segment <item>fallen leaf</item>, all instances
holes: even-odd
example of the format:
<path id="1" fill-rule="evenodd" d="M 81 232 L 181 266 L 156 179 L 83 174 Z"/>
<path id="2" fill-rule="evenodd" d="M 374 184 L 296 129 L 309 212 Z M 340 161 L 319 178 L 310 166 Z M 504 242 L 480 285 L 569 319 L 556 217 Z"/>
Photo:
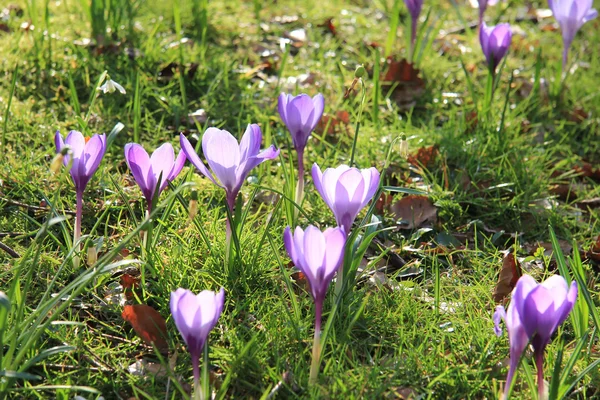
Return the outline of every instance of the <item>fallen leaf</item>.
<path id="1" fill-rule="evenodd" d="M 421 227 L 425 222 L 437 220 L 437 209 L 427 196 L 415 195 L 410 195 L 405 197 L 404 197 L 390 206 L 390 211 L 395 219 L 398 220 L 400 229 L 413 229 Z"/>
<path id="2" fill-rule="evenodd" d="M 325 30 L 334 36 L 338 35 L 337 34 L 337 30 L 334 24 L 333 23 L 333 17 L 326 19 L 323 23 L 318 26 L 327 29 Z"/>
<path id="3" fill-rule="evenodd" d="M 519 263 L 512 252 L 508 252 L 504 257 L 496 285 L 493 291 L 493 298 L 495 302 L 500 303 L 511 293 L 522 273 L 521 267 Z"/>
<path id="4" fill-rule="evenodd" d="M 433 146 L 419 148 L 415 154 L 408 156 L 408 162 L 413 165 L 419 167 L 423 167 L 427 169 L 432 166 L 435 162 L 436 158 L 439 153 L 437 145 L 431 145 Z"/>
<path id="5" fill-rule="evenodd" d="M 416 69 L 413 65 L 409 63 L 404 59 L 397 61 L 388 56 L 387 62 L 388 68 L 386 72 L 382 77 L 383 85 L 387 90 L 392 89 L 391 98 L 394 100 L 401 110 L 408 110 L 416 104 L 416 100 L 422 96 L 425 90 L 425 83 L 423 79 L 419 77 L 420 70 Z"/>
<path id="6" fill-rule="evenodd" d="M 350 116 L 348 112 L 344 110 L 338 110 L 335 115 L 328 114 L 324 114 L 318 123 L 315 131 L 321 134 L 326 131 L 327 135 L 334 135 L 343 131 L 348 134 L 349 130 L 348 126 L 350 122 Z"/>
<path id="7" fill-rule="evenodd" d="M 122 315 L 123 319 L 130 323 L 137 334 L 149 345 L 155 344 L 158 349 L 162 352 L 168 351 L 168 344 L 166 338 L 168 337 L 167 332 L 165 319 L 153 308 L 147 305 L 126 305 L 123 310 Z"/>

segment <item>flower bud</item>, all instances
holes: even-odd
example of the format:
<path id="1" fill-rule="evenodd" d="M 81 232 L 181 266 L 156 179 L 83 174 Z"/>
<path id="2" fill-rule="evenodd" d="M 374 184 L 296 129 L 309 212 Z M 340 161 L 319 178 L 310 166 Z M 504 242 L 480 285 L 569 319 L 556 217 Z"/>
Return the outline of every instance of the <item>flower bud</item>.
<path id="1" fill-rule="evenodd" d="M 92 266 L 96 263 L 98 254 L 97 251 L 96 246 L 92 245 L 87 248 L 87 260 L 88 266 Z"/>
<path id="2" fill-rule="evenodd" d="M 400 154 L 404 159 L 408 158 L 409 150 L 408 143 L 406 139 L 406 135 L 404 134 L 402 134 L 400 138 Z"/>
<path id="3" fill-rule="evenodd" d="M 366 74 L 366 68 L 365 70 L 364 66 L 361 65 L 356 68 L 354 76 L 356 77 L 354 78 L 363 78 Z"/>

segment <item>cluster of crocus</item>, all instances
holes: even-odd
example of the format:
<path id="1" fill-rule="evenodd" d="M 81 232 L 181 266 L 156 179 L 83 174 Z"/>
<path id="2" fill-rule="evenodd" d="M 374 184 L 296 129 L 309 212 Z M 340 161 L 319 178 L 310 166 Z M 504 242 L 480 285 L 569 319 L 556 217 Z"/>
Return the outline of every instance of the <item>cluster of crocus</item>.
<path id="1" fill-rule="evenodd" d="M 562 61 L 563 71 L 565 70 L 568 59 L 569 50 L 576 34 L 585 23 L 597 17 L 597 10 L 592 9 L 593 0 L 548 0 L 549 6 L 555 18 L 558 22 L 561 29 L 564 47 Z"/>
<path id="2" fill-rule="evenodd" d="M 83 194 L 89 181 L 98 168 L 106 150 L 106 134 L 101 135 L 97 134 L 89 138 L 84 137 L 81 132 L 72 130 L 64 140 L 59 131 L 56 132 L 55 139 L 56 152 L 60 154 L 64 153 L 68 146 L 69 150 L 63 158 L 63 162 L 65 166 L 70 166 L 69 171 L 75 187 L 76 195 L 76 214 L 74 231 L 73 244 L 75 247 L 81 236 L 81 225 L 83 206 Z M 77 268 L 79 259 L 76 255 L 73 262 Z"/>
<path id="3" fill-rule="evenodd" d="M 573 308 L 577 299 L 578 291 L 576 282 L 572 282 L 570 287 L 562 276 L 556 275 L 539 284 L 530 275 L 523 275 L 518 281 L 512 294 L 512 298 L 507 313 L 503 306 L 498 306 L 494 314 L 495 329 L 496 335 L 501 335 L 502 331 L 499 325 L 500 321 L 504 320 L 508 333 L 510 348 L 510 365 L 504 394 L 508 393 L 522 354 L 529 342 L 533 345 L 538 377 L 538 390 L 541 399 L 544 392 L 543 364 L 545 349 L 555 331 L 565 320 Z"/>
<path id="4" fill-rule="evenodd" d="M 201 398 L 202 391 L 200 387 L 200 372 L 199 365 L 202 351 L 207 341 L 209 333 L 215 326 L 223 310 L 225 292 L 223 288 L 217 293 L 206 290 L 201 292 L 197 295 L 186 289 L 180 288 L 171 293 L 170 302 L 170 309 L 175 324 L 188 348 L 191 356 L 196 395 Z"/>

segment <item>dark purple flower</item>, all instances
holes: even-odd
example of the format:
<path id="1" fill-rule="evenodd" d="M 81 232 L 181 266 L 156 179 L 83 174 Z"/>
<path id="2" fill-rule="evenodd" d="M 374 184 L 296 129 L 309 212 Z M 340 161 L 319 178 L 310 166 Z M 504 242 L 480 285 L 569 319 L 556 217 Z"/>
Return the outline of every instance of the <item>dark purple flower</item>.
<path id="1" fill-rule="evenodd" d="M 225 292 L 223 288 L 218 292 L 214 292 L 206 290 L 201 292 L 197 295 L 186 289 L 180 288 L 171 293 L 170 302 L 170 309 L 175 324 L 187 346 L 191 356 L 193 367 L 195 381 L 197 382 L 200 376 L 199 367 L 199 363 L 203 347 L 207 340 L 209 334 L 216 324 L 223 309 Z"/>
<path id="2" fill-rule="evenodd" d="M 291 134 L 295 149 L 299 152 L 303 151 L 310 135 L 315 128 L 322 116 L 324 108 L 324 99 L 322 94 L 317 94 L 312 98 L 305 94 L 301 94 L 297 96 L 293 96 L 289 94 L 281 93 L 278 100 L 278 110 L 281 118 Z"/>
<path id="3" fill-rule="evenodd" d="M 186 137 L 181 133 L 180 138 L 181 147 L 187 158 L 199 171 L 217 185 L 226 191 L 227 203 L 232 213 L 237 195 L 243 183 L 250 171 L 264 161 L 276 158 L 280 152 L 272 145 L 265 150 L 260 151 L 262 135 L 259 125 L 251 124 L 247 128 L 239 144 L 235 138 L 229 132 L 212 127 L 207 129 L 202 138 L 202 149 L 211 171 L 203 163 Z"/>
<path id="4" fill-rule="evenodd" d="M 555 18 L 558 22 L 561 28 L 564 46 L 563 53 L 563 69 L 566 67 L 569 49 L 576 34 L 583 25 L 597 16 L 597 10 L 592 9 L 593 4 L 593 0 L 548 0 L 549 6 L 552 11 Z"/>
<path id="5" fill-rule="evenodd" d="M 404 0 L 405 4 L 407 7 L 411 16 L 411 46 L 414 50 L 414 44 L 416 40 L 417 24 L 419 16 L 421 12 L 424 0 Z"/>
<path id="6" fill-rule="evenodd" d="M 379 187 L 380 174 L 375 167 L 360 170 L 356 168 L 343 165 L 336 168 L 328 168 L 322 173 L 318 165 L 315 163 L 312 169 L 312 175 L 315 186 L 320 195 L 332 211 L 336 219 L 338 226 L 342 227 L 347 235 L 349 234 L 353 223 L 361 209 L 365 207 L 372 198 Z"/>
<path id="7" fill-rule="evenodd" d="M 550 341 L 552 335 L 565 320 L 573 308 L 578 294 L 577 282 L 573 281 L 570 287 L 562 276 L 556 275 L 539 284 L 530 275 L 523 275 L 518 281 L 512 295 L 511 303 L 505 320 L 511 342 L 511 368 L 507 382 L 508 387 L 521 354 L 526 344 L 523 331 L 534 348 L 538 375 L 538 388 L 541 396 L 544 390 L 543 367 L 543 360 L 545 348 Z M 494 318 L 496 323 L 502 315 L 502 311 L 497 310 Z M 514 345 L 511 337 L 511 330 L 515 336 Z"/>
<path id="8" fill-rule="evenodd" d="M 479 36 L 482 49 L 487 61 L 489 68 L 494 72 L 499 63 L 506 54 L 511 44 L 512 34 L 510 26 L 508 23 L 504 23 L 488 27 L 482 20 L 480 27 Z"/>
<path id="9" fill-rule="evenodd" d="M 127 164 L 146 199 L 148 204 L 148 209 L 151 210 L 155 194 L 158 196 L 166 187 L 169 182 L 175 179 L 182 169 L 186 159 L 185 153 L 181 150 L 175 159 L 173 146 L 169 143 L 165 143 L 155 150 L 150 157 L 141 145 L 134 143 L 128 143 L 125 147 L 125 156 Z"/>
<path id="10" fill-rule="evenodd" d="M 65 166 L 72 162 L 70 173 L 74 183 L 77 193 L 83 193 L 89 181 L 98 168 L 106 150 L 106 134 L 96 134 L 89 138 L 85 138 L 81 132 L 72 130 L 69 133 L 64 141 L 59 131 L 56 132 L 55 139 L 56 152 L 59 153 L 67 144 L 70 148 L 71 152 L 65 156 L 63 161 Z"/>

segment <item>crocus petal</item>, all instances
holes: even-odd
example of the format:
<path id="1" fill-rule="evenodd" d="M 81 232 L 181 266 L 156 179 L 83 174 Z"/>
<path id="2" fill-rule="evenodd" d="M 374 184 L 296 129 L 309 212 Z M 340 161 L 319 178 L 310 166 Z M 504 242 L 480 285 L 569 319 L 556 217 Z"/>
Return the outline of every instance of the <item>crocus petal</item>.
<path id="1" fill-rule="evenodd" d="M 497 306 L 493 315 L 494 327 L 494 331 L 497 336 L 501 336 L 502 334 L 502 329 L 500 325 L 501 320 L 505 320 L 506 318 L 506 314 L 505 310 L 503 306 Z"/>
<path id="2" fill-rule="evenodd" d="M 96 135 L 92 136 L 90 140 L 85 144 L 85 150 L 84 148 L 85 156 L 84 164 L 85 166 L 85 174 L 89 179 L 96 171 L 104 155 L 105 151 L 106 142 L 106 138 L 105 133 L 101 135 Z"/>
<path id="3" fill-rule="evenodd" d="M 242 162 L 258 154 L 260 150 L 260 146 L 262 141 L 262 133 L 259 126 L 256 124 L 249 124 L 240 142 L 239 148 L 240 154 L 240 159 Z"/>
<path id="4" fill-rule="evenodd" d="M 174 155 L 174 149 L 170 143 L 164 143 L 153 152 L 150 158 L 150 162 L 152 166 L 152 173 L 154 174 L 155 186 L 152 190 L 155 191 L 157 184 L 159 187 L 159 193 L 166 187 L 168 178 L 173 170 L 175 156 Z"/>
<path id="5" fill-rule="evenodd" d="M 184 165 L 186 160 L 186 156 L 184 152 L 181 150 L 178 155 L 174 163 L 173 168 L 170 173 L 168 177 L 168 181 L 172 181 L 178 176 L 182 169 Z"/>
<path id="6" fill-rule="evenodd" d="M 231 193 L 237 185 L 237 181 L 236 170 L 240 162 L 240 149 L 237 141 L 229 132 L 215 128 L 208 128 L 205 132 L 202 139 L 202 146 L 204 155 L 212 171 L 226 189 Z"/>
<path id="7" fill-rule="evenodd" d="M 133 175 L 144 196 L 149 203 L 151 204 L 156 184 L 154 178 L 154 174 L 151 173 L 151 163 L 149 155 L 141 145 L 134 143 L 128 143 L 125 147 L 125 157 L 127 164 Z"/>
<path id="8" fill-rule="evenodd" d="M 188 159 L 203 175 L 209 179 L 216 185 L 220 187 L 224 187 L 219 183 L 218 183 L 200 159 L 197 154 L 194 148 L 186 137 L 182 134 L 180 134 L 180 143 L 182 150 Z"/>
<path id="9" fill-rule="evenodd" d="M 342 229 L 336 228 L 329 228 L 323 233 L 326 241 L 326 247 L 327 247 L 325 263 L 325 278 L 329 277 L 331 279 L 340 266 L 343 259 L 346 240 L 346 234 Z"/>

